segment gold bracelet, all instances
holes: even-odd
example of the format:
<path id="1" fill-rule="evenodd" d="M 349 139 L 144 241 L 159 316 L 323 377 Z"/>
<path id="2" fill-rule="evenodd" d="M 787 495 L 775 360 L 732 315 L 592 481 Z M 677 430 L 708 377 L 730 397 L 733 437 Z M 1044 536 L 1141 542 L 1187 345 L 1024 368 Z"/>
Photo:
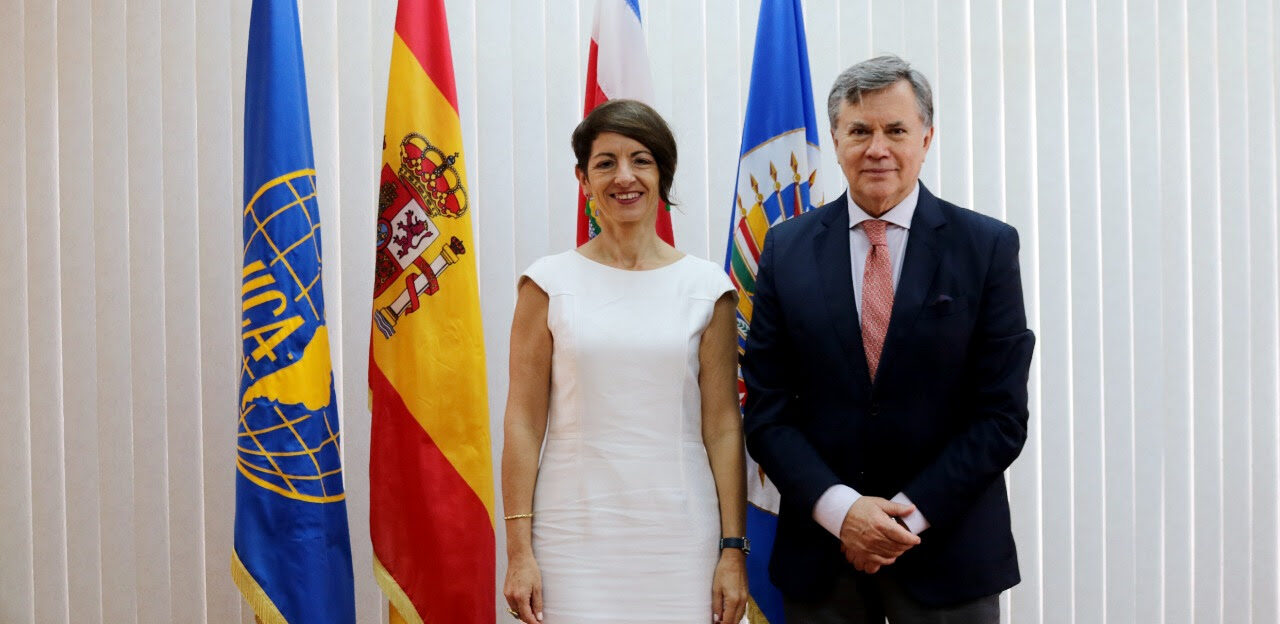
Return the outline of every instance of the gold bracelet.
<path id="1" fill-rule="evenodd" d="M 504 516 L 504 520 L 508 521 L 527 518 L 531 518 L 535 515 L 531 512 L 529 513 L 518 514 L 508 515 Z"/>

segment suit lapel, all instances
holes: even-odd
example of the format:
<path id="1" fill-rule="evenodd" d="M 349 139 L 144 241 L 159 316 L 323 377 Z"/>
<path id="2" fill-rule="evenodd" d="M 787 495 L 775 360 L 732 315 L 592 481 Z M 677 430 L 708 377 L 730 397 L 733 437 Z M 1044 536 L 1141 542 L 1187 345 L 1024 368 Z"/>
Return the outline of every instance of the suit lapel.
<path id="1" fill-rule="evenodd" d="M 885 370 L 892 368 L 895 360 L 895 348 L 912 329 L 923 307 L 940 261 L 939 247 L 942 228 L 946 223 L 937 199 L 921 184 L 917 206 L 913 216 L 902 270 L 894 296 L 894 303 L 883 349 L 877 379 L 883 379 Z"/>
<path id="2" fill-rule="evenodd" d="M 822 215 L 824 228 L 815 236 L 815 252 L 822 297 L 842 351 L 848 359 L 855 378 L 869 380 L 869 374 L 864 353 L 853 289 L 849 234 L 849 223 L 847 193 L 828 205 L 826 214 Z"/>

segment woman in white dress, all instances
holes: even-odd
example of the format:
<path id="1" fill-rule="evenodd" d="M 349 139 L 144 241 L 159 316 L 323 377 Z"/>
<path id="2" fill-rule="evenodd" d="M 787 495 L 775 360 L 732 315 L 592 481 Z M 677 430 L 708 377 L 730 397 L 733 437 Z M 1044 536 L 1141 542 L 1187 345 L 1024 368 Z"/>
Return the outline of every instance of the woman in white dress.
<path id="1" fill-rule="evenodd" d="M 506 515 L 508 567 L 504 591 L 512 616 L 530 624 L 738 622 L 746 608 L 745 475 L 736 379 L 735 290 L 719 266 L 677 251 L 654 233 L 660 202 L 667 202 L 676 162 L 676 143 L 664 120 L 648 106 L 632 100 L 612 100 L 592 111 L 573 133 L 577 177 L 601 229 L 598 235 L 580 248 L 538 260 L 521 276 L 511 335 L 510 382 L 502 463 L 502 492 Z"/>

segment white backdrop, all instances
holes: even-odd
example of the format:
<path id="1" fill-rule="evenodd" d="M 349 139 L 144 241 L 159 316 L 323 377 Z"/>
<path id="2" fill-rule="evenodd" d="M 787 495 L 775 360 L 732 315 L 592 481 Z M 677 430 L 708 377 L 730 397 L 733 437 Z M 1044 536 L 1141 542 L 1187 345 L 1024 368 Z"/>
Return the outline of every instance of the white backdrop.
<path id="1" fill-rule="evenodd" d="M 1029 317 L 1039 339 L 1033 370 L 1030 439 L 1008 476 L 1024 581 L 1004 597 L 1005 618 L 1014 622 L 1279 622 L 1280 315 L 1277 208 L 1280 8 L 1275 0 L 805 0 L 812 78 L 819 103 L 839 69 L 877 53 L 897 52 L 935 83 L 938 131 L 923 179 L 940 196 L 1006 220 L 1019 228 Z M 228 574 L 233 497 L 243 80 L 250 0 L 0 0 L 0 502 L 0 623 L 250 622 Z M 506 386 L 506 352 L 515 276 L 535 258 L 573 245 L 575 193 L 568 136 L 580 115 L 592 0 L 449 0 L 448 8 L 478 241 L 496 458 Z M 366 370 L 375 192 L 394 0 L 305 0 L 300 3 L 324 231 L 325 285 L 343 424 L 359 619 L 374 623 L 386 613 L 372 578 L 368 527 Z M 673 220 L 679 248 L 720 262 L 724 253 L 759 0 L 642 0 L 659 109 L 673 124 L 681 150 Z M 832 199 L 844 184 L 824 136 L 824 191 Z"/>

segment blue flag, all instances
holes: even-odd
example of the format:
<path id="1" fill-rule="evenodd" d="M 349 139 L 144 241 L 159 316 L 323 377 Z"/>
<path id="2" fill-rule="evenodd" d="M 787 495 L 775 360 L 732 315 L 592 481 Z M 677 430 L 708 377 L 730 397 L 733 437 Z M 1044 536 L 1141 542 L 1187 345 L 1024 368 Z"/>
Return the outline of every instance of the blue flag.
<path id="1" fill-rule="evenodd" d="M 245 90 L 242 303 L 242 343 L 232 577 L 263 624 L 355 623 L 353 575 L 341 461 L 339 421 L 332 375 L 322 285 L 321 236 L 298 14 L 295 0 L 254 0 L 250 23 Z"/>
<path id="2" fill-rule="evenodd" d="M 819 138 L 810 75 L 801 0 L 763 0 L 759 15 L 748 101 L 745 115 L 735 197 L 732 207 L 725 267 L 739 294 L 737 319 L 739 354 L 744 349 L 750 322 L 759 254 L 769 227 L 821 204 L 820 190 L 815 198 L 819 160 Z M 781 595 L 769 580 L 767 565 L 776 532 L 779 493 L 756 463 L 747 457 L 748 483 L 747 533 L 758 556 L 747 558 L 751 600 L 747 617 L 752 624 L 783 622 Z M 739 399 L 745 399 L 745 388 L 739 372 Z"/>

